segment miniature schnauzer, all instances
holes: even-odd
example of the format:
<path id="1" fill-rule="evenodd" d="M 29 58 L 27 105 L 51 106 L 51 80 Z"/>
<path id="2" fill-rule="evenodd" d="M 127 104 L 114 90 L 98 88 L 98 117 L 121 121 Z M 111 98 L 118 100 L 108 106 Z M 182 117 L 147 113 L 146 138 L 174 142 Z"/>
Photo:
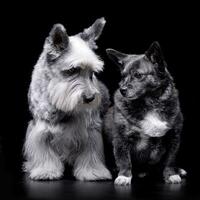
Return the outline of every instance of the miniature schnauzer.
<path id="1" fill-rule="evenodd" d="M 113 145 L 115 161 L 119 171 L 118 176 L 115 180 L 115 184 L 122 185 L 131 185 L 132 173 L 143 175 L 149 172 L 159 172 L 163 174 L 165 182 L 170 183 L 181 183 L 181 176 L 186 174 L 185 170 L 175 167 L 175 161 L 177 152 L 179 148 L 183 119 L 179 103 L 178 92 L 174 84 L 173 79 L 167 69 L 167 65 L 165 61 L 159 43 L 155 41 L 144 54 L 136 55 L 125 54 L 112 49 L 107 49 L 108 56 L 120 67 L 122 78 L 120 83 L 120 87 L 116 92 L 114 96 L 114 106 L 110 108 L 105 117 L 104 126 L 105 135 L 109 137 Z"/>
<path id="2" fill-rule="evenodd" d="M 103 143 L 101 134 L 102 128 L 102 117 L 109 105 L 109 94 L 107 88 L 96 78 L 95 74 L 103 70 L 103 61 L 92 51 L 97 48 L 95 41 L 99 38 L 105 24 L 105 18 L 100 18 L 95 21 L 93 25 L 77 35 L 72 36 L 68 36 L 64 26 L 60 24 L 55 24 L 46 39 L 44 45 L 43 50 L 34 68 L 28 95 L 29 105 L 33 118 L 28 125 L 24 148 L 24 154 L 26 161 L 24 164 L 24 171 L 28 173 L 31 179 L 38 180 L 49 180 L 58 179 L 62 177 L 64 170 L 64 164 L 68 164 L 73 167 L 73 175 L 79 180 L 91 181 L 107 179 L 111 179 L 111 175 L 104 163 Z"/>

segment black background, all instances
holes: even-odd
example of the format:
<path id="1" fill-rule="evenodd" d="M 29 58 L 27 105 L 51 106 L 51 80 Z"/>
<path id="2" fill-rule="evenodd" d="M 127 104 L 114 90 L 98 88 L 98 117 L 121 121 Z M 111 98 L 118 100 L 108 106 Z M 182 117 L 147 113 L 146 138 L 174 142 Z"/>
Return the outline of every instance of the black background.
<path id="1" fill-rule="evenodd" d="M 151 3 L 132 1 L 107 2 L 95 1 L 81 3 L 77 1 L 72 2 L 64 1 L 60 2 L 58 1 L 42 3 L 32 3 L 28 2 L 15 4 L 11 2 L 6 5 L 2 16 L 1 33 L 3 33 L 1 40 L 3 54 L 1 68 L 1 87 L 2 111 L 3 122 L 1 131 L 2 145 L 2 154 L 4 166 L 2 172 L 4 178 L 1 182 L 4 187 L 1 188 L 5 195 L 10 195 L 14 198 L 22 199 L 27 197 L 27 192 L 32 186 L 24 180 L 24 176 L 21 172 L 22 158 L 22 148 L 26 130 L 27 124 L 31 116 L 28 110 L 27 99 L 27 93 L 31 77 L 32 70 L 42 50 L 43 43 L 53 24 L 58 23 L 62 23 L 67 29 L 68 35 L 72 35 L 76 34 L 92 24 L 98 18 L 104 16 L 107 22 L 102 35 L 97 43 L 99 47 L 97 52 L 105 62 L 105 71 L 98 76 L 108 87 L 112 96 L 118 85 L 120 78 L 119 69 L 106 57 L 105 48 L 113 48 L 123 52 L 139 54 L 144 52 L 155 39 L 160 43 L 167 61 L 169 70 L 173 76 L 177 87 L 180 93 L 180 101 L 185 120 L 181 148 L 178 156 L 178 160 L 181 167 L 185 168 L 189 173 L 187 189 L 190 196 L 188 199 L 194 199 L 198 192 L 195 186 L 198 182 L 200 164 L 199 163 L 199 108 L 198 104 L 199 82 L 199 76 L 198 72 L 199 64 L 199 37 L 198 30 L 199 24 L 197 6 L 191 3 L 189 4 L 182 2 L 176 5 L 173 3 Z M 118 198 L 123 197 L 123 192 L 112 196 L 111 183 L 104 183 L 109 185 L 108 186 L 100 184 L 100 186 L 91 183 L 87 183 L 84 190 L 81 185 L 76 185 L 67 197 L 73 196 L 73 192 L 76 193 L 83 190 L 87 193 L 92 193 L 91 190 L 101 190 L 110 194 L 103 197 Z M 161 196 L 154 196 L 154 199 L 164 198 L 174 198 L 174 196 L 166 196 L 165 192 L 170 193 L 168 189 L 163 191 L 163 187 L 159 185 L 154 188 L 159 194 L 162 188 Z M 57 192 L 51 194 L 53 199 L 55 193 L 60 196 L 59 189 L 59 181 L 54 185 L 44 186 L 44 190 L 52 190 Z M 150 186 L 146 183 L 148 185 L 139 185 L 138 188 L 143 187 L 146 189 Z M 101 193 L 91 197 L 94 198 L 101 197 Z M 125 192 L 126 199 L 132 196 Z M 33 186 L 37 191 L 40 185 Z M 141 189 L 145 199 L 145 192 Z M 30 195 L 29 198 L 36 198 Z M 63 194 L 62 188 L 60 193 Z"/>

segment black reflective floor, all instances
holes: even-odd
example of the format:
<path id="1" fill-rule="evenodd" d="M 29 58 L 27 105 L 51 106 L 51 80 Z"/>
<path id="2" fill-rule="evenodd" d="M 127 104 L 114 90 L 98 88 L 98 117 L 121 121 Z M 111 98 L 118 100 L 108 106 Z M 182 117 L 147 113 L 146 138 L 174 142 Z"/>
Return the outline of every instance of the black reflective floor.
<path id="1" fill-rule="evenodd" d="M 81 199 L 118 199 L 147 200 L 161 200 L 159 199 L 168 200 L 177 200 L 181 199 L 194 200 L 200 199 L 200 190 L 198 181 L 197 177 L 195 178 L 188 177 L 182 184 L 178 185 L 173 185 L 165 184 L 161 182 L 153 181 L 150 179 L 138 179 L 134 180 L 131 187 L 124 187 L 116 186 L 111 182 L 84 182 L 72 180 L 66 178 L 62 180 L 56 181 L 32 181 L 24 175 L 20 174 L 16 174 L 2 173 L 1 184 L 1 199 L 17 199 L 21 200 L 26 199 L 42 199 L 55 200 L 74 199 L 72 200 Z"/>

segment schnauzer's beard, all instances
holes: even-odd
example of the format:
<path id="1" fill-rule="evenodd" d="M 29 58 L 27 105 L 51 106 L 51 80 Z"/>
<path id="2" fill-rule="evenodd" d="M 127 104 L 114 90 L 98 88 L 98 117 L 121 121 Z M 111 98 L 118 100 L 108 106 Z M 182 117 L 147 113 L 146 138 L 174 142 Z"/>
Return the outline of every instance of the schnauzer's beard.
<path id="1" fill-rule="evenodd" d="M 51 80 L 49 84 L 48 89 L 49 99 L 52 105 L 53 105 L 58 109 L 65 112 L 77 112 L 83 110 L 88 110 L 96 108 L 100 104 L 101 98 L 101 97 L 97 83 L 92 86 L 90 86 L 91 90 L 95 93 L 95 97 L 94 100 L 89 103 L 84 103 L 83 99 L 82 97 L 85 90 L 88 89 L 88 86 L 82 83 L 78 80 L 68 81 L 55 81 Z"/>

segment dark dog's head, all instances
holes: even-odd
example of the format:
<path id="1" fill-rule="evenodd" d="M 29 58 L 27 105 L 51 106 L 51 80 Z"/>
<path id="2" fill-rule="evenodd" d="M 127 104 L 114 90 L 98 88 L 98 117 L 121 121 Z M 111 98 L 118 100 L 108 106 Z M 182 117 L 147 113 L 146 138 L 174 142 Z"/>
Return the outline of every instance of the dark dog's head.
<path id="1" fill-rule="evenodd" d="M 120 83 L 120 91 L 123 96 L 129 99 L 136 99 L 146 94 L 146 93 L 150 93 L 161 87 L 166 81 L 169 77 L 169 74 L 166 68 L 166 63 L 163 57 L 162 52 L 160 46 L 158 42 L 153 42 L 149 48 L 145 53 L 140 55 L 126 54 L 120 52 L 113 49 L 108 49 L 106 50 L 109 57 L 119 66 L 121 71 L 122 79 Z"/>

